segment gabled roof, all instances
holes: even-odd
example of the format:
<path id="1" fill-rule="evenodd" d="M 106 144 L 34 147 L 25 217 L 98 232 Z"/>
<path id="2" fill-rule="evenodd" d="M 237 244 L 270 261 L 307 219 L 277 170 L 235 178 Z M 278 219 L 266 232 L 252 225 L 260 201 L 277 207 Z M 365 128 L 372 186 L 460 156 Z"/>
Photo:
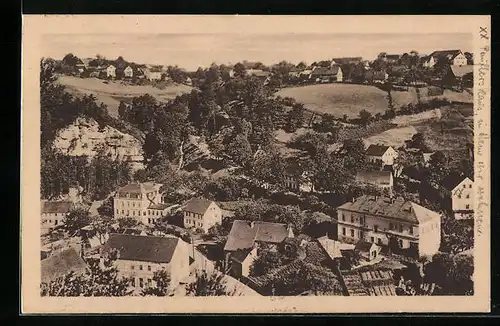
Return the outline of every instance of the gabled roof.
<path id="1" fill-rule="evenodd" d="M 41 281 L 47 283 L 65 275 L 72 272 L 79 274 L 83 274 L 86 270 L 87 266 L 85 262 L 74 248 L 70 248 L 62 251 L 51 256 L 41 261 Z"/>
<path id="2" fill-rule="evenodd" d="M 363 252 L 369 252 L 372 248 L 373 246 L 377 246 L 373 243 L 362 240 L 361 240 L 357 242 L 355 246 L 355 250 L 357 250 Z"/>
<path id="3" fill-rule="evenodd" d="M 73 207 L 73 203 L 68 201 L 43 201 L 42 204 L 42 213 L 68 213 Z"/>
<path id="4" fill-rule="evenodd" d="M 252 248 L 255 242 L 280 243 L 284 241 L 288 235 L 287 225 L 283 224 L 258 221 L 250 222 L 252 221 L 235 220 L 233 224 L 224 248 L 225 251 L 234 251 L 244 249 Z"/>
<path id="5" fill-rule="evenodd" d="M 187 204 L 187 205 L 184 210 L 185 211 L 203 215 L 208 210 L 209 206 L 214 202 L 203 198 L 192 198 Z"/>
<path id="6" fill-rule="evenodd" d="M 147 193 L 152 192 L 157 190 L 156 185 L 153 183 L 147 182 L 143 183 L 139 183 L 135 182 L 136 183 L 131 183 L 119 189 L 118 192 L 123 193 Z"/>
<path id="7" fill-rule="evenodd" d="M 356 181 L 365 183 L 369 183 L 379 185 L 390 185 L 390 181 L 393 174 L 389 171 L 368 171 L 366 172 L 357 172 L 356 177 Z"/>
<path id="8" fill-rule="evenodd" d="M 441 182 L 441 185 L 446 189 L 451 191 L 452 190 L 456 188 L 463 180 L 467 178 L 466 176 L 459 173 L 451 173 L 443 178 Z"/>
<path id="9" fill-rule="evenodd" d="M 343 257 L 342 252 L 342 250 L 352 250 L 356 247 L 354 245 L 340 242 L 335 240 L 330 239 L 326 236 L 324 236 L 317 239 L 318 242 L 331 259 L 341 258 Z"/>
<path id="10" fill-rule="evenodd" d="M 383 156 L 390 147 L 391 146 L 371 144 L 365 151 L 366 155 L 371 156 Z"/>
<path id="11" fill-rule="evenodd" d="M 461 50 L 443 50 L 439 51 L 435 51 L 430 54 L 429 57 L 434 57 L 435 59 L 441 57 L 443 57 L 449 60 L 453 60 L 455 57 L 461 53 L 462 53 Z"/>
<path id="12" fill-rule="evenodd" d="M 119 251 L 119 259 L 124 260 L 141 261 L 159 263 L 168 263 L 170 262 L 179 243 L 179 238 L 175 237 L 142 236 L 138 235 L 121 234 L 111 234 L 106 244 L 104 245 L 102 253 L 105 254 L 110 252 L 110 250 L 115 249 Z"/>
<path id="13" fill-rule="evenodd" d="M 317 67 L 313 70 L 311 74 L 314 76 L 330 76 L 337 75 L 340 69 L 338 66 L 334 66 L 330 68 L 326 67 Z"/>
<path id="14" fill-rule="evenodd" d="M 367 214 L 382 216 L 389 219 L 400 220 L 416 224 L 423 223 L 429 220 L 441 216 L 437 213 L 410 201 L 406 201 L 402 198 L 398 198 L 396 199 L 383 196 L 374 196 L 364 195 L 350 202 L 345 203 L 337 208 L 339 210 L 345 210 Z"/>

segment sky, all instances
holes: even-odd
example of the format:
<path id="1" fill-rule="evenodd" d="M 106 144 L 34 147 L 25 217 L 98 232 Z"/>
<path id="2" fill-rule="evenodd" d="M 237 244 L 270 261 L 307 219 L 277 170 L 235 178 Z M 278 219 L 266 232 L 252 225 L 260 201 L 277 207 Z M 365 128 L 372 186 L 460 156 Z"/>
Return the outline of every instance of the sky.
<path id="1" fill-rule="evenodd" d="M 283 34 L 240 34 L 236 33 L 214 34 L 61 34 L 45 35 L 43 39 L 42 56 L 61 60 L 66 53 L 72 53 L 80 58 L 94 57 L 97 53 L 111 60 L 121 56 L 128 61 L 148 64 L 175 65 L 190 70 L 208 66 L 213 62 L 220 64 L 234 64 L 241 61 L 259 61 L 267 65 L 284 60 L 295 63 L 303 61 L 309 64 L 315 61 L 327 60 L 335 57 L 360 56 L 367 60 L 373 60 L 378 53 L 399 54 L 415 50 L 422 54 L 428 54 L 435 50 L 456 49 L 472 52 L 472 34 L 336 34 L 332 33 L 298 34 L 293 33 Z"/>

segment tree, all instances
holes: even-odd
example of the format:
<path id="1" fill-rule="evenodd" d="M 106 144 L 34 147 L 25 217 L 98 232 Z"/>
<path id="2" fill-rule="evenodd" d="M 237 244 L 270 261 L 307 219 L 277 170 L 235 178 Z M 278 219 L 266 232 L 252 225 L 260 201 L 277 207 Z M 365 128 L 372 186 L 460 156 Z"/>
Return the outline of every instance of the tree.
<path id="1" fill-rule="evenodd" d="M 372 114 L 366 110 L 365 111 L 364 109 L 359 112 L 359 119 L 362 125 L 366 127 L 370 122 L 372 118 Z"/>
<path id="2" fill-rule="evenodd" d="M 254 261 L 251 267 L 250 275 L 255 276 L 259 276 L 267 274 L 270 271 L 274 269 L 283 265 L 283 260 L 282 255 L 278 252 L 264 247 L 259 249 L 258 256 Z"/>
<path id="3" fill-rule="evenodd" d="M 82 275 L 71 272 L 48 283 L 41 283 L 41 296 L 56 296 L 73 297 L 82 296 L 86 297 L 95 296 L 100 296 L 113 297 L 130 295 L 129 286 L 130 280 L 118 277 L 118 270 L 112 264 L 112 260 L 106 260 L 102 266 L 97 261 L 90 261 L 88 265 L 88 269 L 86 273 Z"/>
<path id="4" fill-rule="evenodd" d="M 297 129 L 302 127 L 305 121 L 305 110 L 304 105 L 300 103 L 297 103 L 293 105 L 292 109 L 289 113 L 286 128 L 288 132 L 295 132 Z"/>
<path id="5" fill-rule="evenodd" d="M 63 223 L 65 230 L 71 234 L 75 234 L 82 228 L 90 224 L 91 220 L 90 214 L 88 210 L 81 208 L 76 208 L 69 212 L 67 216 L 63 219 Z"/>
<path id="6" fill-rule="evenodd" d="M 444 153 L 440 151 L 436 151 L 435 153 L 431 155 L 429 162 L 428 173 L 428 178 L 427 182 L 430 184 L 439 184 L 445 176 L 446 176 L 450 173 L 450 169 L 448 165 L 448 160 Z"/>
<path id="7" fill-rule="evenodd" d="M 164 269 L 154 272 L 152 280 L 153 280 L 154 284 L 153 286 L 149 286 L 142 291 L 141 296 L 167 296 L 169 293 L 169 287 L 171 279 L 169 275 Z"/>
<path id="8" fill-rule="evenodd" d="M 227 149 L 227 153 L 232 159 L 232 161 L 240 166 L 246 166 L 250 161 L 252 157 L 252 149 L 247 137 L 241 134 L 237 134 L 233 139 L 233 141 L 229 143 Z"/>
<path id="9" fill-rule="evenodd" d="M 100 214 L 98 215 L 112 217 L 114 216 L 113 201 L 113 197 L 109 197 L 107 200 L 106 199 L 98 209 L 97 207 L 97 212 Z"/>
<path id="10" fill-rule="evenodd" d="M 245 66 L 241 63 L 237 62 L 239 63 L 235 64 L 234 68 L 233 69 L 235 78 L 236 77 L 243 78 L 246 74 L 246 70 Z"/>
<path id="11" fill-rule="evenodd" d="M 129 228 L 133 228 L 137 226 L 138 226 L 139 223 L 138 223 L 137 219 L 136 219 L 132 217 L 122 217 L 117 220 L 119 229 L 122 230 Z"/>
<path id="12" fill-rule="evenodd" d="M 441 230 L 442 234 L 442 238 L 440 250 L 444 252 L 448 252 L 454 255 L 466 250 L 473 248 L 474 244 L 474 231 L 473 226 L 466 222 L 469 221 L 457 220 L 452 216 L 445 216 L 442 220 Z"/>
<path id="13" fill-rule="evenodd" d="M 219 272 L 215 271 L 209 274 L 204 270 L 201 272 L 197 272 L 195 281 L 186 285 L 186 294 L 190 296 L 234 296 L 236 293 L 236 289 L 232 290 L 229 290 L 224 274 Z"/>
<path id="14" fill-rule="evenodd" d="M 251 166 L 250 173 L 252 176 L 262 184 L 265 183 L 274 182 L 275 185 L 280 185 L 284 183 L 285 177 L 285 166 L 283 158 L 280 152 L 273 148 L 266 148 L 262 154 L 255 157 Z"/>
<path id="15" fill-rule="evenodd" d="M 417 133 L 412 136 L 411 140 L 408 140 L 407 143 L 407 147 L 411 148 L 415 148 L 419 149 L 423 151 L 427 151 L 430 149 L 429 148 L 425 140 L 425 138 L 423 134 L 421 133 Z"/>

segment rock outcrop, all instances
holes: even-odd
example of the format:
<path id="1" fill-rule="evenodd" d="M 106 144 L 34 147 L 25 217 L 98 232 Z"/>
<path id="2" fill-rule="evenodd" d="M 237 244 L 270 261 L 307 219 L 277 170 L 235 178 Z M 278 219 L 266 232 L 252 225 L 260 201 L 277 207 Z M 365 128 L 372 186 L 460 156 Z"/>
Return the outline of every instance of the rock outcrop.
<path id="1" fill-rule="evenodd" d="M 107 126 L 100 128 L 97 122 L 93 119 L 77 118 L 71 125 L 59 132 L 54 142 L 54 147 L 63 153 L 70 156 L 87 156 L 91 158 L 101 152 L 115 160 L 129 161 L 138 164 L 142 164 L 143 158 L 142 144 L 139 140 L 132 136 L 121 132 L 114 128 Z"/>

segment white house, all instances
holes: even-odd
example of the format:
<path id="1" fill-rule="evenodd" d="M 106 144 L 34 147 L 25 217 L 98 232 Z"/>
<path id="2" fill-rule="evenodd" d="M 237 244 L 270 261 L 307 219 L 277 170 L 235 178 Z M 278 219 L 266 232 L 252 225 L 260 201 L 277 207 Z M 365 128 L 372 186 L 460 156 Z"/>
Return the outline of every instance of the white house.
<path id="1" fill-rule="evenodd" d="M 127 66 L 124 70 L 124 77 L 132 78 L 134 73 L 133 68 L 131 66 Z"/>
<path id="2" fill-rule="evenodd" d="M 116 77 L 116 67 L 112 65 L 109 65 L 106 69 L 106 73 L 107 77 L 112 77 L 112 78 Z"/>
<path id="3" fill-rule="evenodd" d="M 159 190 L 162 185 L 148 182 L 143 183 L 133 182 L 119 189 L 116 193 L 114 199 L 114 217 L 117 218 L 131 217 L 136 219 L 146 225 L 153 224 L 155 220 L 168 214 L 169 210 L 173 205 L 165 203 L 162 203 L 162 197 Z"/>
<path id="4" fill-rule="evenodd" d="M 442 180 L 441 184 L 443 193 L 449 201 L 449 207 L 453 213 L 456 219 L 462 219 L 473 218 L 474 208 L 474 183 L 471 178 L 457 174 L 450 174 Z"/>
<path id="5" fill-rule="evenodd" d="M 62 226 L 65 218 L 74 207 L 73 203 L 68 201 L 41 201 L 41 226 L 42 234 L 46 233 L 59 226 Z"/>
<path id="6" fill-rule="evenodd" d="M 447 63 L 452 66 L 463 66 L 467 65 L 467 57 L 463 54 L 461 50 L 445 50 L 443 51 L 435 51 L 425 58 L 422 64 L 424 67 L 431 68 L 440 60 L 446 60 Z"/>
<path id="7" fill-rule="evenodd" d="M 401 249 L 413 249 L 421 256 L 431 256 L 439 251 L 441 240 L 441 218 L 439 214 L 417 204 L 400 198 L 390 198 L 382 196 L 373 196 L 365 195 L 344 204 L 337 208 L 338 238 L 342 242 L 357 243 L 361 240 L 387 246 L 391 237 L 395 237 Z"/>
<path id="8" fill-rule="evenodd" d="M 385 166 L 394 166 L 394 160 L 398 157 L 398 153 L 393 147 L 389 146 L 372 144 L 366 149 L 365 153 L 369 162 L 380 164 L 382 169 Z"/>
<path id="9" fill-rule="evenodd" d="M 174 287 L 187 278 L 189 274 L 189 245 L 179 238 L 172 236 L 163 237 L 122 234 L 111 234 L 108 240 L 101 250 L 101 257 L 104 258 L 113 252 L 117 252 L 117 258 L 114 263 L 118 270 L 119 277 L 127 278 L 131 280 L 131 286 L 138 290 L 148 287 L 155 286 L 155 282 L 153 278 L 156 271 L 164 270 L 171 279 L 170 286 Z"/>
<path id="10" fill-rule="evenodd" d="M 187 204 L 183 211 L 184 211 L 184 227 L 189 228 L 193 227 L 202 229 L 205 233 L 214 225 L 222 223 L 222 212 L 218 205 L 214 202 L 203 198 L 192 198 Z"/>
<path id="11" fill-rule="evenodd" d="M 393 174 L 389 171 L 366 171 L 368 172 L 359 171 L 356 175 L 356 181 L 360 183 L 372 185 L 379 188 L 383 191 L 386 191 L 388 195 L 392 196 L 393 188 Z"/>

